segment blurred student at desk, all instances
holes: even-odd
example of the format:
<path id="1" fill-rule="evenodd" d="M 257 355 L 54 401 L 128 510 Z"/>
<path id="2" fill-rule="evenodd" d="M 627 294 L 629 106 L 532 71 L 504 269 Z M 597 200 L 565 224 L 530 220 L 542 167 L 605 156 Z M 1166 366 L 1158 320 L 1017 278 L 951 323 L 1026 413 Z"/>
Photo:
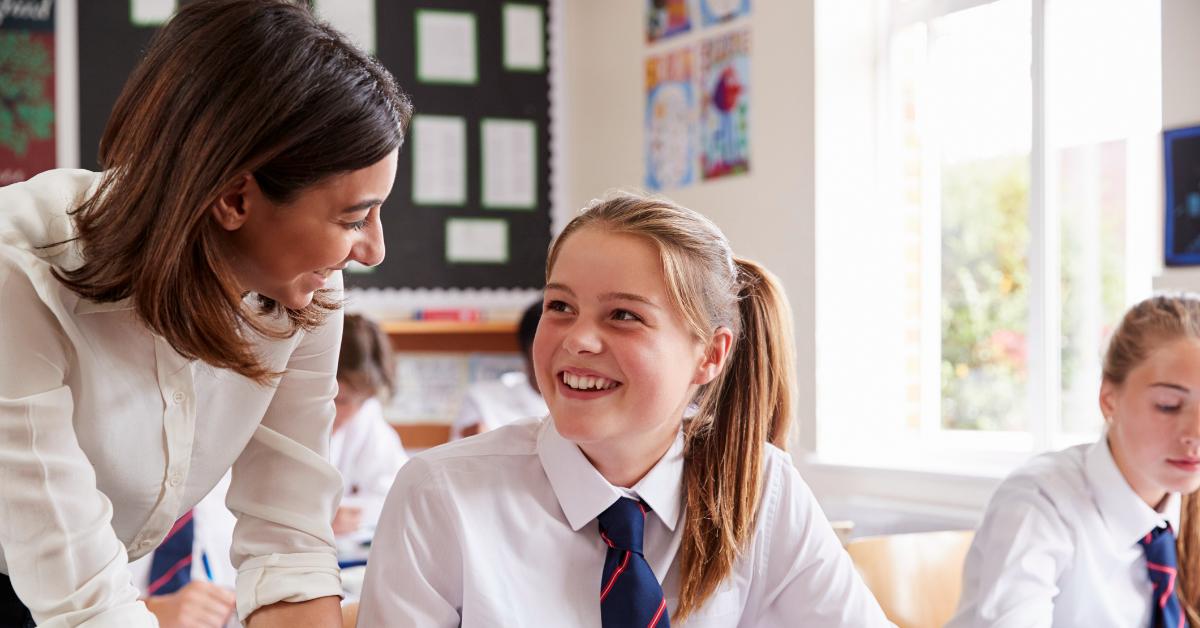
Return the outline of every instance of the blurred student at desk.
<path id="1" fill-rule="evenodd" d="M 545 416 L 549 413 L 532 376 L 532 346 L 542 312 L 543 301 L 537 301 L 528 307 L 521 318 L 518 328 L 518 338 L 524 362 L 524 370 L 504 373 L 499 379 L 474 383 L 469 387 L 459 415 L 452 425 L 450 439 L 456 440 L 494 429 L 520 419 Z"/>
<path id="2" fill-rule="evenodd" d="M 377 522 L 380 510 L 398 470 L 408 458 L 398 435 L 383 416 L 381 398 L 386 398 L 394 389 L 393 362 L 387 339 L 377 324 L 359 315 L 347 314 L 345 323 L 337 372 L 338 392 L 335 399 L 336 413 L 330 445 L 330 461 L 342 474 L 344 489 L 341 504 L 337 510 L 333 523 L 334 533 L 340 537 L 371 532 Z"/>
<path id="3" fill-rule="evenodd" d="M 224 504 L 231 477 L 228 471 L 210 493 L 179 519 L 155 551 L 130 563 L 129 569 L 147 607 L 155 616 L 161 628 L 218 628 L 241 625 L 233 615 L 236 571 L 231 562 L 230 552 L 236 519 Z"/>

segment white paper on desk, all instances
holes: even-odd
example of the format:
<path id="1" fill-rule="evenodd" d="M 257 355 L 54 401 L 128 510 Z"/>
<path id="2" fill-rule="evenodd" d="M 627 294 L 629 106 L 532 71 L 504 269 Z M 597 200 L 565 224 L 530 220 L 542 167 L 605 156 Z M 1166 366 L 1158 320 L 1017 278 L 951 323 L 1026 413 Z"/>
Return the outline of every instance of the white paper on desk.
<path id="1" fill-rule="evenodd" d="M 415 204 L 436 205 L 440 204 L 463 205 L 466 199 L 466 136 L 465 121 L 460 117 L 420 115 L 414 117 L 412 124 L 413 198 Z"/>
<path id="2" fill-rule="evenodd" d="M 473 13 L 437 10 L 417 10 L 416 15 L 417 47 L 417 78 L 422 82 L 476 83 L 477 78 L 476 57 L 476 19 Z"/>
<path id="3" fill-rule="evenodd" d="M 509 258 L 508 225 L 507 220 L 497 219 L 450 218 L 446 222 L 446 261 L 453 263 L 506 263 Z"/>
<path id="4" fill-rule="evenodd" d="M 357 45 L 372 54 L 376 51 L 375 0 L 315 0 L 314 7 L 315 13 L 335 28 L 345 34 Z"/>
<path id="5" fill-rule="evenodd" d="M 176 9 L 176 0 L 131 0 L 130 11 L 131 23 L 138 26 L 155 26 L 163 24 L 169 19 Z"/>
<path id="6" fill-rule="evenodd" d="M 482 203 L 485 208 L 532 209 L 536 206 L 536 124 L 530 120 L 486 119 L 482 122 L 481 137 L 483 156 L 483 182 Z"/>
<path id="7" fill-rule="evenodd" d="M 544 21 L 541 8 L 535 5 L 505 4 L 503 9 L 504 41 L 504 67 L 509 70 L 539 71 L 543 69 L 544 61 L 544 47 L 545 37 L 543 27 Z"/>

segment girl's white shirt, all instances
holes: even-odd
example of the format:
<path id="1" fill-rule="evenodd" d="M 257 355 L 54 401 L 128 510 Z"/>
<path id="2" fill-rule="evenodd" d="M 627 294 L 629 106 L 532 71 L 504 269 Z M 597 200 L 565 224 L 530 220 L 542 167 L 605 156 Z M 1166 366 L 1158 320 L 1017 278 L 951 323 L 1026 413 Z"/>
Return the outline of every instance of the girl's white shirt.
<path id="1" fill-rule="evenodd" d="M 549 413 L 543 398 L 531 387 L 527 374 L 521 371 L 513 371 L 502 374 L 499 379 L 476 382 L 469 387 L 459 413 L 451 427 L 451 440 L 461 439 L 463 429 L 475 423 L 480 423 L 483 431 L 492 430 L 520 419 L 541 417 Z"/>
<path id="2" fill-rule="evenodd" d="M 378 399 L 372 398 L 364 402 L 357 413 L 331 437 L 330 460 L 341 474 L 343 481 L 342 505 L 362 508 L 361 528 L 374 530 L 385 499 L 398 471 L 408 458 L 398 434 L 383 416 L 382 405 Z"/>
<path id="3" fill-rule="evenodd" d="M 76 244 L 40 248 L 74 236 L 69 212 L 94 193 L 100 174 L 76 170 L 55 170 L 0 190 L 0 425 L 0 571 L 8 574 L 19 597 L 42 626 L 138 627 L 158 625 L 138 598 L 126 562 L 151 552 L 179 516 L 202 499 L 233 466 L 227 506 L 239 517 L 232 544 L 233 564 L 238 567 L 237 610 L 243 619 L 260 606 L 283 600 L 299 601 L 341 593 L 331 523 L 342 481 L 326 457 L 334 411 L 335 377 L 342 325 L 341 312 L 334 312 L 319 329 L 283 340 L 254 339 L 254 347 L 269 368 L 285 373 L 276 385 L 260 386 L 237 374 L 182 357 L 141 322 L 129 301 L 100 304 L 82 298 L 61 284 L 50 271 L 81 263 Z M 336 273 L 328 286 L 340 292 L 342 278 Z"/>
<path id="4" fill-rule="evenodd" d="M 1020 628 L 1081 626 L 1123 628 L 1149 625 L 1153 591 L 1139 539 L 1165 523 L 1179 530 L 1180 495 L 1170 493 L 1160 513 L 1147 505 L 1131 488 L 1114 461 L 1104 435 L 1096 442 L 1038 456 L 1006 478 L 993 496 L 967 556 L 958 612 L 946 628 Z"/>
<path id="5" fill-rule="evenodd" d="M 385 505 L 373 545 L 360 607 L 359 626 L 367 628 L 390 626 L 600 626 L 600 584 L 607 547 L 599 535 L 596 517 L 625 493 L 601 477 L 576 445 L 560 436 L 549 418 L 523 420 L 499 429 L 418 454 L 401 470 Z M 772 627 L 891 626 L 859 576 L 809 490 L 784 452 L 768 445 L 763 462 L 762 491 L 752 540 L 716 592 L 686 622 L 689 627 L 735 626 Z M 669 612 L 677 607 L 679 587 L 678 553 L 685 522 L 682 488 L 683 440 L 680 434 L 665 456 L 631 489 L 654 510 L 646 524 L 643 553 L 665 589 Z"/>

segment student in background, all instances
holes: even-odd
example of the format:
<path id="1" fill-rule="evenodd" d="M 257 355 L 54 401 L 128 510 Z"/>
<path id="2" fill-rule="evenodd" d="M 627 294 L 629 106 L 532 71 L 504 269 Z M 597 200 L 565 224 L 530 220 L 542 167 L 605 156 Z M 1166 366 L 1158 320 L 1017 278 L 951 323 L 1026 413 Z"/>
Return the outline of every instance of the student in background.
<path id="1" fill-rule="evenodd" d="M 534 372 L 551 414 L 546 419 L 529 419 L 417 455 L 399 474 L 384 509 L 368 566 L 358 621 L 365 628 L 400 625 L 666 626 L 686 621 L 688 626 L 886 626 L 887 622 L 786 453 L 794 366 L 789 306 L 775 278 L 756 263 L 734 257 L 723 234 L 703 216 L 664 200 L 621 194 L 596 203 L 567 226 L 549 250 L 543 315 L 533 347 Z M 684 413 L 694 399 L 698 408 L 689 420 Z"/>
<path id="2" fill-rule="evenodd" d="M 334 533 L 340 536 L 352 534 L 364 528 L 373 529 L 385 499 L 397 472 L 407 459 L 400 437 L 383 416 L 381 398 L 386 399 L 394 389 L 393 373 L 394 363 L 387 338 L 376 323 L 359 315 L 346 315 L 337 372 L 338 392 L 335 398 L 336 415 L 330 445 L 330 460 L 341 473 L 344 487 L 342 501 L 336 512 L 333 522 Z"/>
<path id="3" fill-rule="evenodd" d="M 155 615 L 161 628 L 219 628 L 229 625 L 241 625 L 233 619 L 236 571 L 230 561 L 230 554 L 235 518 L 225 505 L 230 476 L 228 472 L 208 495 L 177 521 L 159 547 L 152 553 L 130 563 L 129 569 L 148 609 Z"/>
<path id="4" fill-rule="evenodd" d="M 538 390 L 532 367 L 532 346 L 541 315 L 543 305 L 540 301 L 530 305 L 523 314 L 518 326 L 518 338 L 524 362 L 524 370 L 505 373 L 497 380 L 478 382 L 469 387 L 460 412 L 451 429 L 451 441 L 494 429 L 520 419 L 545 416 L 548 410 Z"/>
<path id="5" fill-rule="evenodd" d="M 1200 624 L 1200 502 L 1194 493 L 1200 486 L 1200 299 L 1192 295 L 1151 297 L 1130 309 L 1113 335 L 1105 357 L 1098 401 L 1107 426 L 1099 441 L 1039 456 L 1005 479 L 993 496 L 967 557 L 958 614 L 948 625 L 954 628 L 1006 626 L 1175 627 Z"/>

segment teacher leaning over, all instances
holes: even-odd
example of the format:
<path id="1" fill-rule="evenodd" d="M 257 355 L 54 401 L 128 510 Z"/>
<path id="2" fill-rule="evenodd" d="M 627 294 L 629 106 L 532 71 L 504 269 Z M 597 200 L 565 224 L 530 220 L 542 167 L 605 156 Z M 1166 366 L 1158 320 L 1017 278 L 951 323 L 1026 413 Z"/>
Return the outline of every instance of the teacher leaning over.
<path id="1" fill-rule="evenodd" d="M 334 410 L 335 376 L 341 331 L 340 270 L 351 261 L 373 266 L 384 258 L 379 208 L 390 191 L 411 106 L 388 72 L 300 6 L 280 0 L 203 0 L 188 4 L 158 33 L 115 104 L 99 149 L 103 173 L 55 170 L 0 190 L 0 574 L 0 625 L 125 627 L 156 626 L 132 585 L 126 562 L 152 551 L 176 521 L 233 468 L 227 504 L 238 517 L 231 554 L 238 569 L 237 613 L 250 626 L 338 626 L 340 584 L 330 523 L 342 484 L 325 457 Z"/>

